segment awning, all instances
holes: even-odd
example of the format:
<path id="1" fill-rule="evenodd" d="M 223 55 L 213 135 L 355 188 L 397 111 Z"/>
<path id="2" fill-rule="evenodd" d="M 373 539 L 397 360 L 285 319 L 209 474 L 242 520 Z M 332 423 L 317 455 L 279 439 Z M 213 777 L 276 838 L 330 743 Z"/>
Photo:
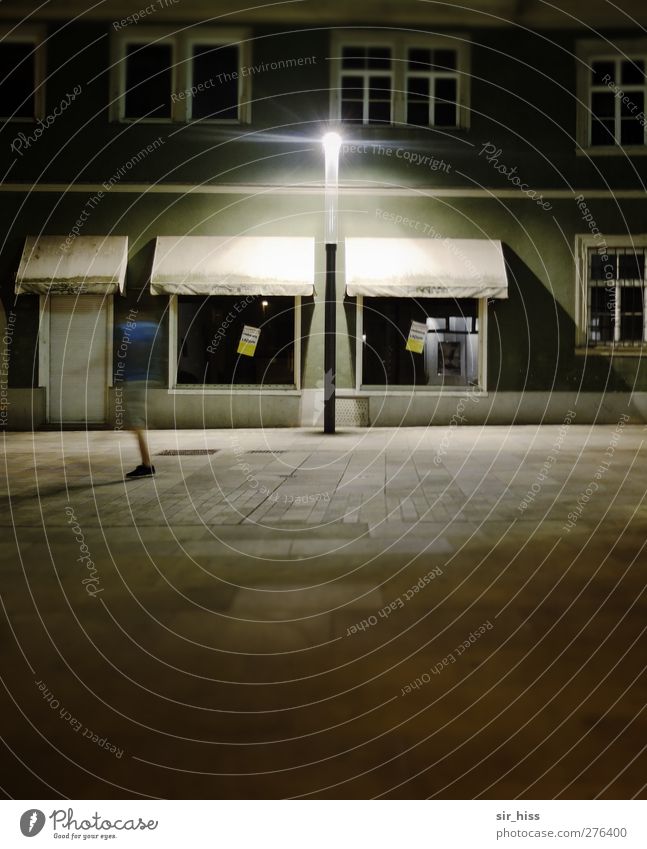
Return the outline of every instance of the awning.
<path id="1" fill-rule="evenodd" d="M 158 294 L 227 295 L 312 295 L 314 291 L 315 243 L 312 237 L 248 237 L 184 236 L 184 237 L 157 237 L 151 280 L 151 293 Z"/>
<path id="2" fill-rule="evenodd" d="M 345 242 L 346 262 L 346 291 L 349 296 L 396 297 L 507 298 L 507 279 L 501 241 L 482 239 L 347 238 Z"/>
<path id="3" fill-rule="evenodd" d="M 26 240 L 16 278 L 15 294 L 95 294 L 123 292 L 127 264 L 128 238 L 124 236 L 79 236 L 72 240 L 65 236 L 28 236 Z"/>

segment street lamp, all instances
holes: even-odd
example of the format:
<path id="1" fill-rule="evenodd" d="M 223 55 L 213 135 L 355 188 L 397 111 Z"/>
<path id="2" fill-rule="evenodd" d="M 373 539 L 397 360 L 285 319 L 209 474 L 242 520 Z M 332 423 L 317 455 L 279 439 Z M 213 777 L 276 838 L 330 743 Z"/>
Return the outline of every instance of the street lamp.
<path id="1" fill-rule="evenodd" d="M 334 132 L 328 132 L 323 137 L 322 141 L 325 157 L 325 234 L 326 264 L 325 290 L 324 343 L 324 433 L 335 434 L 335 390 L 336 368 L 336 254 L 338 238 L 337 216 L 338 210 L 338 175 L 339 153 L 342 142 L 341 136 Z"/>

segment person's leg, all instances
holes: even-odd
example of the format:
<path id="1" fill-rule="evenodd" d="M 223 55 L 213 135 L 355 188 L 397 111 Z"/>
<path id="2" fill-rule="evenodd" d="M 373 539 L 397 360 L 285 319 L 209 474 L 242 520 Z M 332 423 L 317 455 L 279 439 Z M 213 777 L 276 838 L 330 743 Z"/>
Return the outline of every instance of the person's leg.
<path id="1" fill-rule="evenodd" d="M 146 433 L 145 429 L 137 428 L 136 427 L 135 432 L 138 442 L 143 465 L 149 467 L 152 465 L 150 455 Z"/>

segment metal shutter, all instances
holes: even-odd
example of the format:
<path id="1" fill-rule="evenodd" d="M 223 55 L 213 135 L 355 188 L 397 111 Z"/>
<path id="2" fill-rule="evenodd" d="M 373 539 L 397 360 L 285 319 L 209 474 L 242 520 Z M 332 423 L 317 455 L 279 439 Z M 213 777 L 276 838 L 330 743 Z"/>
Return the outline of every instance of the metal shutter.
<path id="1" fill-rule="evenodd" d="M 112 300 L 102 295 L 84 295 L 78 296 L 57 295 L 50 298 L 49 403 L 49 418 L 51 422 L 86 422 L 91 423 L 106 422 L 108 331 L 108 310 Z"/>

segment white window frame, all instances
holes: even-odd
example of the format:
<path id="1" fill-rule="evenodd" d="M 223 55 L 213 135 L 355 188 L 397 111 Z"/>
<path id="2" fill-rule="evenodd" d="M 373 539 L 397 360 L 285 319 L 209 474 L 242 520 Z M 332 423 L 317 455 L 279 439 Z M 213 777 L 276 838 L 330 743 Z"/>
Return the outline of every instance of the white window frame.
<path id="1" fill-rule="evenodd" d="M 576 336 L 576 348 L 585 348 L 590 352 L 634 355 L 647 348 L 647 342 L 632 344 L 622 343 L 617 337 L 614 344 L 592 344 L 588 342 L 588 259 L 590 250 L 604 251 L 619 248 L 647 248 L 647 234 L 627 235 L 608 235 L 602 243 L 600 238 L 589 234 L 577 234 L 575 241 L 576 282 L 575 293 Z M 647 302 L 644 306 L 644 321 L 647 321 Z M 613 337 L 620 335 L 617 327 Z M 621 313 L 618 308 L 616 323 Z M 643 291 L 647 294 L 647 285 Z M 647 333 L 647 325 L 643 333 Z"/>
<path id="2" fill-rule="evenodd" d="M 154 124 L 187 123 L 191 121 L 192 102 L 191 91 L 193 83 L 192 50 L 194 44 L 220 46 L 229 45 L 238 47 L 239 55 L 238 100 L 238 117 L 234 119 L 229 118 L 197 119 L 200 123 L 221 124 L 245 124 L 251 122 L 251 75 L 243 73 L 250 63 L 249 31 L 245 29 L 193 28 L 179 32 L 157 27 L 138 27 L 131 31 L 127 30 L 111 33 L 111 87 L 110 120 L 126 123 L 150 123 Z M 125 117 L 126 95 L 126 62 L 127 46 L 132 45 L 172 44 L 171 116 L 163 118 L 149 118 Z"/>
<path id="3" fill-rule="evenodd" d="M 592 92 L 603 90 L 598 86 L 593 86 L 591 82 L 591 66 L 594 61 L 612 61 L 617 62 L 631 60 L 643 60 L 647 69 L 647 39 L 622 39 L 612 43 L 597 39 L 589 39 L 576 42 L 577 67 L 576 90 L 577 96 L 577 119 L 576 124 L 577 154 L 589 156 L 600 155 L 606 156 L 647 155 L 647 131 L 645 144 L 621 145 L 619 141 L 609 145 L 591 145 L 592 116 L 591 109 Z M 616 135 L 619 129 L 621 98 L 616 98 L 615 111 Z M 627 93 L 636 88 L 645 89 L 645 100 L 644 111 L 647 110 L 647 87 L 628 86 Z M 619 89 L 623 89 L 622 83 L 618 81 L 616 85 Z M 609 92 L 614 93 L 615 89 L 609 86 Z"/>
<path id="4" fill-rule="evenodd" d="M 228 395 L 232 393 L 258 395 L 259 393 L 268 394 L 301 394 L 301 296 L 294 296 L 294 385 L 287 387 L 257 384 L 257 386 L 228 384 L 199 384 L 193 385 L 177 384 L 177 349 L 179 313 L 178 308 L 178 295 L 169 295 L 168 376 L 169 394 L 199 394 Z"/>
<path id="5" fill-rule="evenodd" d="M 386 35 L 383 31 L 335 30 L 331 39 L 331 62 L 330 109 L 331 121 L 341 124 L 341 79 L 343 75 L 384 75 L 386 71 L 376 68 L 374 74 L 369 70 L 357 69 L 342 69 L 342 52 L 344 47 L 390 47 L 392 65 L 390 75 L 392 79 L 391 126 L 410 126 L 420 129 L 425 127 L 407 124 L 407 80 L 409 76 L 454 76 L 454 72 L 431 71 L 408 71 L 408 50 L 412 48 L 456 50 L 457 66 L 455 74 L 457 81 L 457 123 L 455 127 L 438 127 L 439 131 L 450 132 L 469 128 L 470 114 L 470 58 L 469 37 L 463 33 L 441 36 L 424 33 L 394 33 Z M 367 98 L 365 94 L 364 103 L 364 119 L 361 126 L 380 126 L 380 124 L 367 124 Z"/>
<path id="6" fill-rule="evenodd" d="M 36 25 L 19 27 L 4 25 L 0 25 L 0 45 L 8 43 L 25 43 L 33 45 L 34 59 L 34 115 L 29 117 L 22 117 L 0 116 L 0 120 L 6 123 L 29 123 L 34 122 L 45 117 L 45 89 L 46 67 L 46 50 L 45 45 L 46 35 L 44 27 Z"/>
<path id="7" fill-rule="evenodd" d="M 357 296 L 356 313 L 356 374 L 355 391 L 362 396 L 388 393 L 390 395 L 404 394 L 409 395 L 413 392 L 426 394 L 447 395 L 462 395 L 475 388 L 467 386 L 406 386 L 370 385 L 362 383 L 363 371 L 363 352 L 364 348 L 363 331 L 364 296 Z M 476 388 L 479 392 L 486 393 L 487 389 L 487 340 L 488 318 L 488 298 L 478 298 L 478 384 Z"/>

